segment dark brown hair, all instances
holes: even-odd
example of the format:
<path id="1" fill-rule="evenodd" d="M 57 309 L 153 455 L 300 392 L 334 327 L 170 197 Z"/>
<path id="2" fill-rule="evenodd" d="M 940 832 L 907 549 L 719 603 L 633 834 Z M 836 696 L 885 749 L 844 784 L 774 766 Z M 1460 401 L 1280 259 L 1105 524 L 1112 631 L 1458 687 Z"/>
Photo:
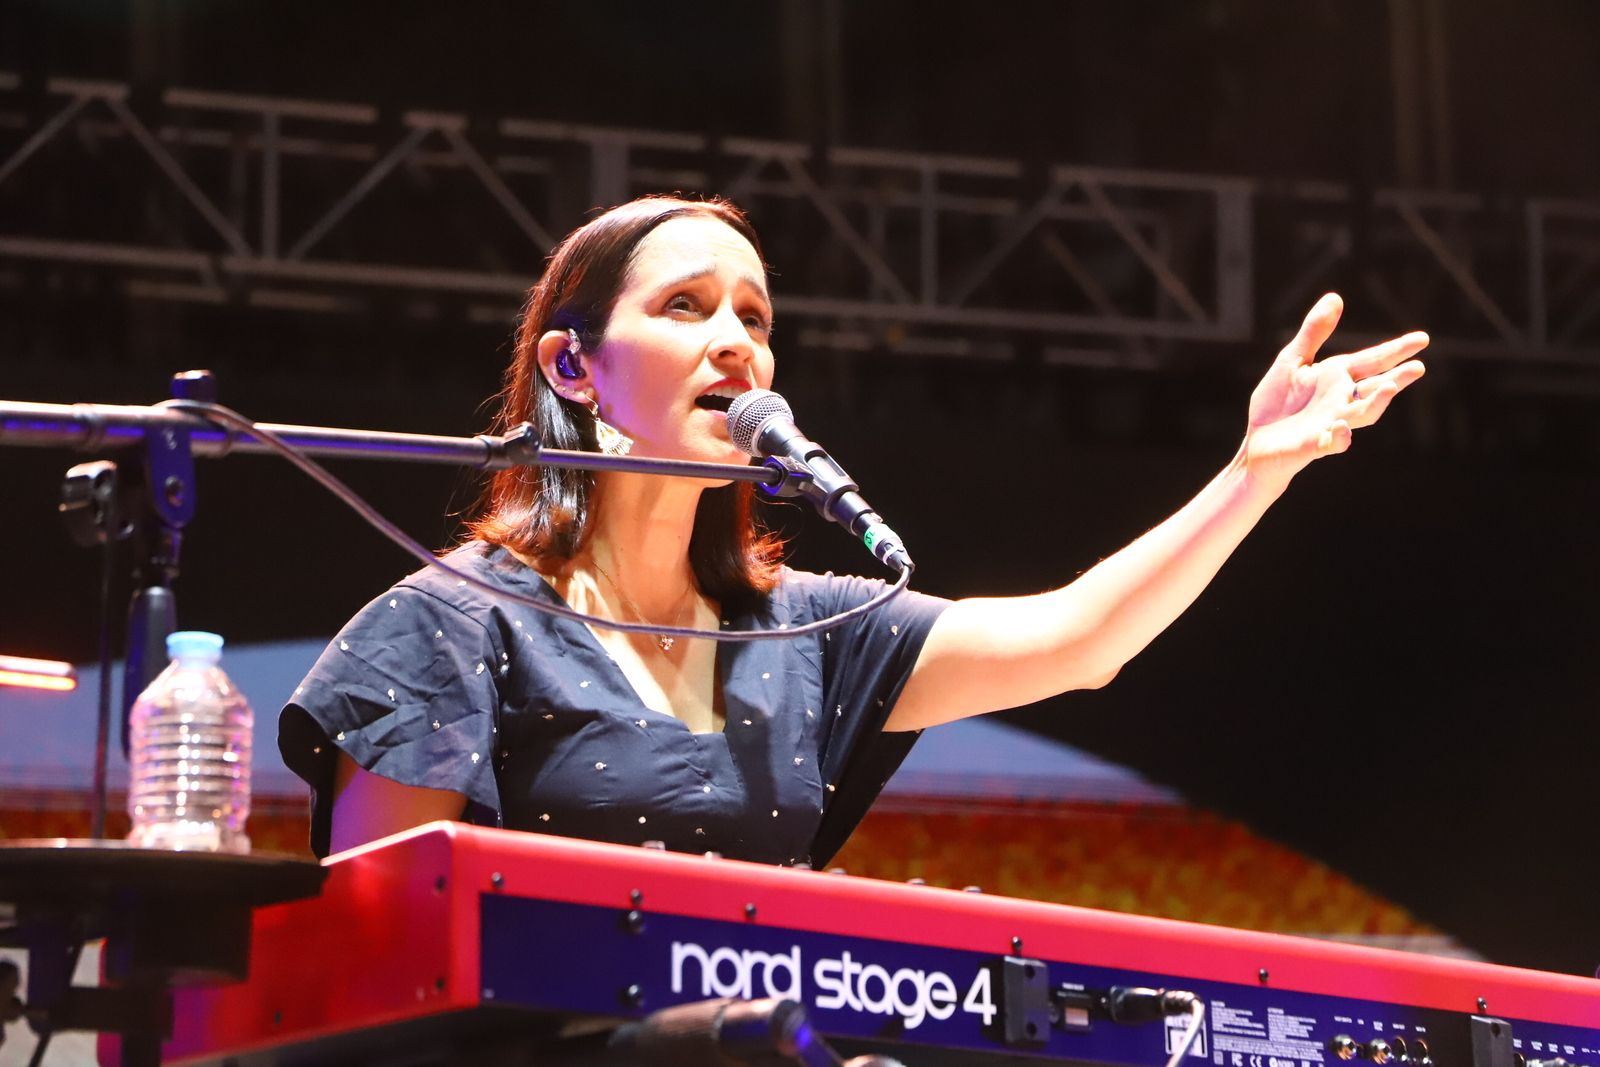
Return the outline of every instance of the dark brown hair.
<path id="1" fill-rule="evenodd" d="M 694 201 L 673 197 L 644 197 L 610 209 L 572 232 L 550 253 L 544 274 L 530 291 L 517 330 L 514 353 L 506 375 L 493 431 L 502 434 L 524 422 L 532 424 L 543 447 L 597 451 L 594 418 L 585 406 L 557 395 L 539 369 L 537 348 L 540 337 L 549 330 L 575 330 L 583 350 L 592 353 L 603 340 L 617 298 L 629 274 L 639 246 L 653 229 L 672 218 L 695 216 L 719 220 L 747 239 L 764 263 L 758 237 L 741 210 L 725 199 Z M 467 529 L 476 538 L 511 548 L 545 566 L 560 570 L 584 548 L 592 532 L 595 477 L 589 472 L 547 466 L 510 468 L 493 474 Z M 690 565 L 701 592 L 730 607 L 774 586 L 782 548 L 779 538 L 759 524 L 753 512 L 753 486 L 742 482 L 704 491 L 696 513 L 689 549 Z"/>

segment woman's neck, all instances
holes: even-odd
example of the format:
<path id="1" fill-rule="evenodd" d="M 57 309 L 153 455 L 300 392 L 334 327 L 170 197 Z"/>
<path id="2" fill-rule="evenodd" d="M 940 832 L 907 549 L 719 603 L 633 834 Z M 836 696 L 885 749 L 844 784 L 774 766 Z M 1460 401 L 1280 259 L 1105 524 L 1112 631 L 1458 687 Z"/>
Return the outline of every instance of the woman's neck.
<path id="1" fill-rule="evenodd" d="M 627 474 L 605 474 L 598 478 L 594 496 L 593 533 L 578 566 L 593 562 L 647 618 L 664 619 L 681 608 L 686 592 L 695 586 L 688 551 L 703 485 L 692 481 Z"/>

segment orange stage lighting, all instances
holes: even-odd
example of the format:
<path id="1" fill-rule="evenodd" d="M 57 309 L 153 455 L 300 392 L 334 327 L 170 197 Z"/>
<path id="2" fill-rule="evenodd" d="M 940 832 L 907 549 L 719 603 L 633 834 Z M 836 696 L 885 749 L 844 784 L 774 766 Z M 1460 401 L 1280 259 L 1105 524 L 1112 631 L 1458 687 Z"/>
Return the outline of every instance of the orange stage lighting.
<path id="1" fill-rule="evenodd" d="M 75 669 L 70 663 L 55 661 L 0 655 L 0 686 L 61 691 L 70 691 L 76 688 L 77 680 Z"/>

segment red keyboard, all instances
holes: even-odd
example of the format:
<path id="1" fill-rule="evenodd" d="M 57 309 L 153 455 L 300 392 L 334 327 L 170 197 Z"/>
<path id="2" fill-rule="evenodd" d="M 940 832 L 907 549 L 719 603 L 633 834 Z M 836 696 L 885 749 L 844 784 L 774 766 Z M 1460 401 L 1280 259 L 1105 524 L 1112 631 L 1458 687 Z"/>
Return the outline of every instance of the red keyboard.
<path id="1" fill-rule="evenodd" d="M 167 1063 L 482 1062 L 494 1048 L 560 1048 L 572 1035 L 680 1004 L 720 997 L 786 997 L 804 1002 L 816 1029 L 847 1050 L 883 1049 L 907 1064 L 982 1064 L 1019 1056 L 1128 1065 L 1162 1064 L 1186 1019 L 1123 1027 L 1099 1010 L 1110 989 L 1143 986 L 1190 990 L 1205 1003 L 1202 1031 L 1185 1058 L 1186 1067 L 1322 1067 L 1347 1058 L 1401 1067 L 1541 1067 L 1552 1062 L 1600 1067 L 1600 980 L 984 895 L 438 822 L 335 857 L 321 897 L 262 909 L 255 915 L 250 979 L 243 984 L 179 991 L 174 1035 L 164 1048 Z"/>

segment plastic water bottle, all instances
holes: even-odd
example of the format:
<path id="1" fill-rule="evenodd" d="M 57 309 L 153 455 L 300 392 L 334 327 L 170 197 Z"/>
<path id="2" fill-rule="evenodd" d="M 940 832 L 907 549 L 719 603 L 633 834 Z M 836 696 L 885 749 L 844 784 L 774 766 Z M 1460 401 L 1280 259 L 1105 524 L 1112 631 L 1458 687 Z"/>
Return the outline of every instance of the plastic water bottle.
<path id="1" fill-rule="evenodd" d="M 127 841 L 136 846 L 179 850 L 247 853 L 251 846 L 244 829 L 250 806 L 250 776 L 253 715 L 248 704 L 219 667 L 223 638 L 213 633 L 181 630 L 168 636 L 167 649 L 171 662 L 138 698 L 130 713 L 130 778 L 127 807 L 133 824 Z"/>

